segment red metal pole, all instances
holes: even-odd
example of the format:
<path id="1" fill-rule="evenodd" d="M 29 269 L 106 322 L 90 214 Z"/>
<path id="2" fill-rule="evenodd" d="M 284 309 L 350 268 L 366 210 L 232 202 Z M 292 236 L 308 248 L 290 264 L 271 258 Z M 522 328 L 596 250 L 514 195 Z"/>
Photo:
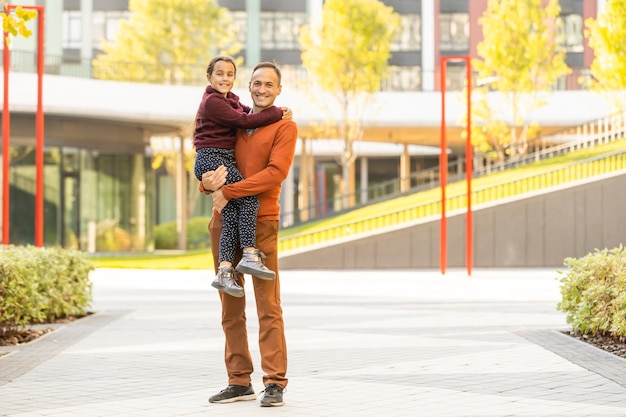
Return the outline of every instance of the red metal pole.
<path id="1" fill-rule="evenodd" d="M 35 153 L 36 159 L 35 219 L 35 246 L 39 247 L 43 246 L 43 190 L 44 172 L 43 168 L 44 152 L 44 125 L 43 102 L 44 46 L 44 6 L 21 6 L 25 9 L 35 9 L 38 13 L 38 35 L 37 77 L 38 89 L 36 119 L 36 146 Z M 10 133 L 9 126 L 10 120 L 8 102 L 8 88 L 9 62 L 10 56 L 7 44 L 8 33 L 4 33 L 4 94 L 3 117 L 3 244 L 9 244 L 9 169 L 10 165 L 9 152 Z M 5 11 L 8 15 L 9 10 L 16 9 L 17 5 L 5 5 Z"/>
<path id="2" fill-rule="evenodd" d="M 471 185 L 472 181 L 473 163 L 473 157 L 471 141 L 471 87 L 472 83 L 471 70 L 471 58 L 466 56 L 467 97 L 467 105 L 466 148 L 466 171 L 467 193 L 466 235 L 466 263 L 468 276 L 471 276 L 473 263 L 473 224 L 471 198 L 472 194 L 472 189 Z"/>
<path id="3" fill-rule="evenodd" d="M 441 147 L 439 164 L 440 164 L 441 201 L 442 213 L 440 227 L 440 263 L 441 273 L 445 275 L 447 263 L 447 228 L 446 209 L 445 205 L 446 199 L 446 190 L 448 162 L 445 117 L 446 63 L 450 60 L 462 60 L 466 62 L 467 96 L 467 112 L 468 116 L 466 130 L 466 171 L 467 193 L 466 238 L 466 263 L 468 276 L 471 276 L 473 264 L 473 224 L 471 200 L 472 189 L 471 185 L 473 168 L 473 158 L 471 140 L 471 86 L 472 82 L 471 73 L 471 57 L 467 56 L 449 56 L 440 58 L 441 109 Z"/>
<path id="4" fill-rule="evenodd" d="M 2 185 L 3 193 L 2 216 L 2 242 L 4 246 L 9 244 L 9 188 L 10 147 L 10 126 L 9 103 L 9 80 L 10 56 L 7 39 L 9 35 L 5 30 L 3 37 L 3 67 L 4 71 L 3 78 L 3 112 L 2 117 L 3 125 L 2 134 L 3 144 L 2 148 L 3 156 L 3 174 Z M 4 10 L 8 16 L 9 10 L 6 4 Z"/>
<path id="5" fill-rule="evenodd" d="M 44 240 L 44 218 L 43 214 L 44 202 L 44 190 L 43 186 L 44 180 L 44 133 L 43 90 L 44 58 L 44 8 L 40 6 L 36 8 L 39 14 L 38 19 L 38 39 L 37 76 L 38 88 L 36 122 L 36 181 L 35 204 L 35 246 L 42 247 Z"/>
<path id="6" fill-rule="evenodd" d="M 445 97 L 446 75 L 446 66 L 447 60 L 444 56 L 440 61 L 440 74 L 441 96 L 441 146 L 439 163 L 441 195 L 441 210 L 440 233 L 440 268 L 442 276 L 446 272 L 447 260 L 447 231 L 446 206 L 446 194 L 447 172 L 448 167 L 447 148 L 445 120 Z"/>

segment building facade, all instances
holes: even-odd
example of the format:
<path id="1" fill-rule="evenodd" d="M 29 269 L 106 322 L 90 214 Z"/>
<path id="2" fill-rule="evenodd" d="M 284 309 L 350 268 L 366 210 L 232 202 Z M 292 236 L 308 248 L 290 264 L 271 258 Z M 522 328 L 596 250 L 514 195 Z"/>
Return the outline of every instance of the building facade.
<path id="1" fill-rule="evenodd" d="M 46 113 L 46 138 L 45 161 L 46 183 L 44 240 L 46 245 L 61 245 L 97 252 L 138 250 L 151 250 L 153 225 L 175 219 L 181 208 L 175 189 L 181 185 L 170 175 L 156 175 L 151 168 L 150 139 L 156 135 L 180 135 L 177 123 L 166 124 L 155 121 L 124 120 L 123 114 L 114 120 L 105 110 L 98 116 L 79 117 L 73 109 Z M 382 0 L 401 15 L 402 30 L 392 49 L 388 78 L 381 85 L 381 92 L 432 95 L 439 90 L 439 58 L 452 55 L 476 55 L 476 47 L 482 38 L 478 19 L 487 7 L 487 0 Z M 217 0 L 232 13 L 240 42 L 245 46 L 241 52 L 244 62 L 241 73 L 261 60 L 277 61 L 282 68 L 284 87 L 295 90 L 306 84 L 306 73 L 302 67 L 298 39 L 300 27 L 321 15 L 324 0 Z M 20 0 L 18 4 L 44 6 L 46 15 L 46 73 L 79 79 L 92 77 L 91 60 L 100 53 L 102 41 L 114 41 L 119 21 L 128 17 L 128 0 Z M 34 116 L 26 111 L 12 116 L 10 236 L 12 243 L 32 243 L 34 239 L 33 213 L 34 201 Z M 420 143 L 419 139 L 404 139 L 399 128 L 392 139 L 380 139 L 377 145 L 361 152 L 355 165 L 359 203 L 363 203 L 376 196 L 367 192 L 371 187 L 437 165 L 437 153 L 431 149 L 411 148 L 409 143 Z M 555 90 L 579 90 L 578 78 L 587 74 L 593 56 L 583 36 L 583 21 L 601 10 L 607 0 L 560 0 L 562 28 L 560 39 L 567 52 L 567 62 L 574 73 L 558 81 Z M 335 209 L 332 198 L 339 193 L 337 177 L 341 171 L 335 154 L 327 144 L 301 141 L 298 152 L 312 155 L 306 188 L 308 204 L 320 215 L 329 214 Z M 34 72 L 36 45 L 33 39 L 16 38 L 11 47 L 12 72 Z M 291 217 L 284 224 L 297 220 L 302 191 L 300 162 L 296 161 L 292 175 L 284 188 L 288 191 L 282 209 Z M 447 69 L 447 90 L 461 89 L 464 81 L 465 68 L 451 62 Z M 203 201 L 193 214 L 208 215 L 211 207 Z M 431 125 L 429 135 L 439 135 Z"/>
<path id="2" fill-rule="evenodd" d="M 439 57 L 454 55 L 467 55 L 477 57 L 476 47 L 483 38 L 478 20 L 486 9 L 488 0 L 380 0 L 392 8 L 401 16 L 401 33 L 393 45 L 388 77 L 380 88 L 384 91 L 439 91 Z M 301 65 L 300 49 L 298 40 L 300 28 L 321 15 L 324 0 L 217 0 L 219 5 L 228 9 L 234 20 L 238 41 L 245 46 L 240 54 L 244 59 L 244 67 L 250 67 L 262 60 L 276 61 L 282 66 L 286 84 L 296 88 L 302 84 L 297 81 L 307 77 Z M 102 41 L 114 41 L 119 21 L 128 17 L 128 0 L 21 0 L 20 5 L 33 4 L 46 7 L 47 20 L 55 23 L 46 29 L 46 61 L 49 71 L 76 76 L 91 76 L 91 59 L 100 53 Z M 608 0 L 559 0 L 561 11 L 558 39 L 567 52 L 566 61 L 572 70 L 571 74 L 558 81 L 555 89 L 580 89 L 579 77 L 587 75 L 594 54 L 584 38 L 584 21 L 601 11 Z M 464 79 L 464 69 L 449 63 L 447 89 L 461 89 Z M 17 39 L 16 51 L 34 52 L 35 44 Z"/>

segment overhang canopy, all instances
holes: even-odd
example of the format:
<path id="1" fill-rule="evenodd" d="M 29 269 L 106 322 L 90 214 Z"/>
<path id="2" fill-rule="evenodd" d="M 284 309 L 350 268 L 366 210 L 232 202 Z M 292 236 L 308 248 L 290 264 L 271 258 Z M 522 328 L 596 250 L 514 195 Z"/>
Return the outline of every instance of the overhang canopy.
<path id="1" fill-rule="evenodd" d="M 188 133 L 203 92 L 202 87 L 141 84 L 68 77 L 45 74 L 43 84 L 43 103 L 46 120 L 58 119 L 88 126 L 87 120 L 100 125 L 109 123 L 142 131 L 142 137 L 159 136 L 175 136 Z M 431 146 L 438 147 L 440 142 L 441 96 L 440 92 L 383 92 L 375 94 L 365 117 L 363 141 Z M 541 126 L 543 134 L 606 116 L 610 110 L 600 95 L 592 92 L 577 90 L 573 91 L 559 91 L 545 94 L 546 105 L 536 110 L 532 119 Z M 319 137 L 318 126 L 338 123 L 340 111 L 332 96 L 326 93 L 296 90 L 291 90 L 289 85 L 284 85 L 276 105 L 291 107 L 301 136 Z M 37 79 L 34 73 L 10 73 L 9 109 L 12 114 L 35 114 L 37 101 Z M 446 97 L 446 112 L 448 144 L 454 151 L 463 152 L 462 129 L 459 125 L 465 106 L 458 92 L 450 92 Z M 244 103 L 252 104 L 247 90 L 234 90 Z M 490 93 L 489 100 L 498 100 L 497 93 Z"/>

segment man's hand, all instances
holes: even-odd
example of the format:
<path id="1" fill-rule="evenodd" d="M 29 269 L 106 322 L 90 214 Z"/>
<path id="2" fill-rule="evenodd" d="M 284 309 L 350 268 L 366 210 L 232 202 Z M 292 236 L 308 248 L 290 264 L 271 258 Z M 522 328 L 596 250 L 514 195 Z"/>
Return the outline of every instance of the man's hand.
<path id="1" fill-rule="evenodd" d="M 221 191 L 222 190 L 218 190 L 212 193 L 213 202 L 213 206 L 220 214 L 222 210 L 225 207 L 229 200 L 225 199 Z"/>
<path id="2" fill-rule="evenodd" d="M 225 166 L 221 165 L 214 171 L 208 171 L 202 175 L 202 187 L 207 191 L 213 191 L 218 190 L 226 183 L 227 170 Z"/>
<path id="3" fill-rule="evenodd" d="M 286 107 L 282 107 L 283 112 L 283 116 L 282 119 L 287 120 L 292 120 L 292 115 L 293 117 L 292 111 L 290 108 Z"/>

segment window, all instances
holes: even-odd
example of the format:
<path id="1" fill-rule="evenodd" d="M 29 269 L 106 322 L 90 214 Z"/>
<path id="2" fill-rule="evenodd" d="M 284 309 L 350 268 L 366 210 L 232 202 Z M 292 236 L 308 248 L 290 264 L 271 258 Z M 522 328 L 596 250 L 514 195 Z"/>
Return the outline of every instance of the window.
<path id="1" fill-rule="evenodd" d="M 469 50 L 469 15 L 466 13 L 441 13 L 439 17 L 440 41 L 440 51 L 465 51 Z"/>
<path id="2" fill-rule="evenodd" d="M 466 67 L 464 63 L 452 62 L 448 62 L 446 69 L 446 91 L 461 91 L 465 88 L 466 82 Z"/>
<path id="3" fill-rule="evenodd" d="M 260 28 L 261 36 L 261 40 L 260 44 L 262 49 L 279 49 L 296 50 L 300 48 L 298 39 L 301 26 L 305 24 L 306 20 L 306 14 L 302 12 L 278 12 L 261 12 Z"/>
<path id="4" fill-rule="evenodd" d="M 415 66 L 388 66 L 388 72 L 389 76 L 382 80 L 381 91 L 420 91 L 422 88 L 422 74 L 421 67 Z"/>
<path id="5" fill-rule="evenodd" d="M 82 28 L 81 11 L 64 11 L 62 17 L 62 48 L 66 49 L 79 48 L 81 47 L 82 33 Z"/>
<path id="6" fill-rule="evenodd" d="M 120 21 L 128 17 L 129 12 L 123 11 L 95 11 L 93 14 L 93 48 L 100 49 L 104 42 L 114 42 L 119 26 Z"/>
<path id="7" fill-rule="evenodd" d="M 583 17 L 578 14 L 569 14 L 560 16 L 557 20 L 557 24 L 559 44 L 568 52 L 583 52 Z"/>
<path id="8" fill-rule="evenodd" d="M 417 14 L 406 14 L 401 16 L 401 27 L 399 36 L 392 46 L 392 51 L 410 51 L 421 50 L 421 15 Z"/>
<path id="9" fill-rule="evenodd" d="M 92 28 L 93 48 L 99 49 L 102 45 L 103 41 L 113 42 L 117 33 L 120 20 L 125 18 L 129 15 L 129 11 L 93 11 Z M 82 45 L 83 34 L 82 33 L 82 13 L 79 11 L 64 11 L 62 18 L 63 25 L 62 40 L 62 47 L 65 49 L 80 49 Z"/>
<path id="10" fill-rule="evenodd" d="M 247 13 L 244 11 L 232 11 L 230 13 L 234 21 L 233 24 L 233 29 L 237 36 L 237 41 L 243 45 L 247 44 L 246 43 L 247 35 Z"/>

